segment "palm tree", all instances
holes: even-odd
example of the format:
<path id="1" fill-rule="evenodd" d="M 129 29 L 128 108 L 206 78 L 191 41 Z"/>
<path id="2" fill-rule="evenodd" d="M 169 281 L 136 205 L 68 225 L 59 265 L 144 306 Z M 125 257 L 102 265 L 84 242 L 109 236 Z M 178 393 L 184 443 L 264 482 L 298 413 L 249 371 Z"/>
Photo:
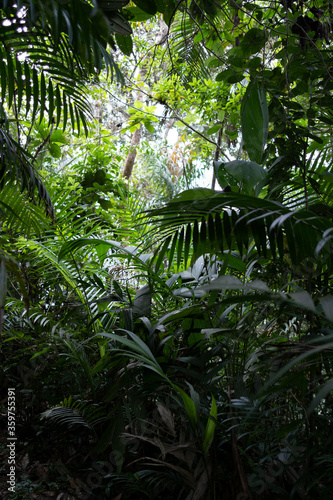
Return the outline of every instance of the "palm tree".
<path id="1" fill-rule="evenodd" d="M 1 81 L 0 124 L 1 169 L 0 178 L 3 187 L 6 181 L 16 182 L 32 196 L 36 188 L 39 198 L 44 200 L 52 214 L 52 203 L 44 185 L 33 166 L 33 158 L 27 151 L 22 139 L 22 119 L 28 120 L 33 123 L 46 117 L 50 127 L 58 127 L 61 122 L 64 129 L 68 123 L 79 132 L 82 125 L 87 134 L 88 124 L 92 117 L 89 103 L 86 98 L 84 88 L 88 81 L 95 78 L 104 68 L 112 77 L 121 78 L 120 72 L 108 46 L 115 48 L 114 35 L 123 36 L 131 34 L 131 27 L 119 10 L 129 2 L 125 0 L 114 2 L 91 3 L 84 0 L 75 0 L 71 2 L 31 0 L 14 3 L 5 1 L 0 2 L 1 25 L 0 30 L 0 77 Z"/>

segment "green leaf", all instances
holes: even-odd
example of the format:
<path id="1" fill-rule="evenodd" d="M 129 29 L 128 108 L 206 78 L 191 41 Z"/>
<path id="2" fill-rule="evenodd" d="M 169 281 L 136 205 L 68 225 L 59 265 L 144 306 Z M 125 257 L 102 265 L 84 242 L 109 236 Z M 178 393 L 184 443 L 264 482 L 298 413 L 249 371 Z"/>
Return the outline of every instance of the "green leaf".
<path id="1" fill-rule="evenodd" d="M 220 59 L 215 56 L 209 56 L 205 61 L 205 65 L 209 68 L 215 68 L 219 67 L 225 63 Z M 202 37 L 201 33 L 200 36 L 199 37 L 197 36 L 194 38 L 198 41 L 201 41 Z"/>
<path id="2" fill-rule="evenodd" d="M 75 118 L 77 126 L 77 132 L 79 136 L 80 134 L 80 126 L 81 122 L 80 117 L 78 110 L 78 108 L 75 104 L 74 106 Z"/>
<path id="3" fill-rule="evenodd" d="M 209 214 L 208 221 L 208 235 L 209 239 L 210 249 L 213 250 L 215 246 L 216 237 L 215 232 L 215 223 L 212 214 Z"/>
<path id="4" fill-rule="evenodd" d="M 190 245 L 192 233 L 192 227 L 190 222 L 187 226 L 186 231 L 185 239 L 184 254 L 184 263 L 186 267 L 190 248 Z"/>
<path id="5" fill-rule="evenodd" d="M 221 129 L 222 128 L 222 124 L 219 124 L 215 125 L 211 127 L 207 130 L 206 135 L 211 135 L 215 133 Z"/>
<path id="6" fill-rule="evenodd" d="M 196 430 L 197 418 L 197 413 L 195 404 L 191 397 L 187 395 L 185 391 L 184 391 L 178 386 L 174 384 L 172 384 L 175 389 L 180 395 L 184 404 L 186 412 L 191 424 L 193 429 Z"/>
<path id="7" fill-rule="evenodd" d="M 242 290 L 247 287 L 237 278 L 235 276 L 229 275 L 225 275 L 219 277 L 212 281 L 211 282 L 210 284 L 204 285 L 199 288 L 206 291 L 217 290 L 227 289 L 232 290 Z"/>
<path id="8" fill-rule="evenodd" d="M 152 18 L 154 16 L 151 14 L 149 14 L 138 7 L 132 6 L 125 8 L 124 10 L 129 13 L 129 19 L 133 22 L 143 22 L 147 20 Z"/>
<path id="9" fill-rule="evenodd" d="M 245 57 L 249 57 L 251 54 L 255 54 L 260 52 L 263 47 L 265 43 L 265 34 L 263 30 L 255 27 L 246 32 L 240 43 L 240 47 Z"/>
<path id="10" fill-rule="evenodd" d="M 195 189 L 190 189 L 183 192 L 177 195 L 172 199 L 171 203 L 177 203 L 183 201 L 192 201 L 206 198 L 210 198 L 215 192 L 214 190 L 207 188 L 193 188 Z"/>
<path id="11" fill-rule="evenodd" d="M 53 84 L 51 78 L 49 81 L 48 92 L 48 96 L 49 114 L 49 123 L 50 125 L 53 119 L 54 105 L 54 97 Z"/>
<path id="12" fill-rule="evenodd" d="M 102 266 L 104 261 L 107 256 L 108 251 L 110 248 L 110 246 L 104 243 L 102 243 L 98 245 L 95 246 L 98 257 L 99 260 Z"/>
<path id="13" fill-rule="evenodd" d="M 166 0 L 164 1 L 163 2 L 163 10 L 161 10 L 161 7 L 157 8 L 159 9 L 158 11 L 163 13 L 163 18 L 166 24 L 170 26 L 172 19 L 176 12 L 178 3 L 176 4 L 175 0 Z M 161 2 L 161 0 L 156 0 L 159 6 L 160 6 Z"/>
<path id="14" fill-rule="evenodd" d="M 137 6 L 138 7 L 145 12 L 151 15 L 155 15 L 157 11 L 157 7 L 155 1 L 153 0 L 134 0 L 134 2 Z"/>
<path id="15" fill-rule="evenodd" d="M 182 227 L 182 228 L 179 235 L 177 250 L 177 267 L 179 268 L 181 264 L 182 253 L 183 249 L 184 237 L 184 227 Z"/>
<path id="16" fill-rule="evenodd" d="M 219 214 L 217 213 L 215 216 L 215 226 L 216 240 L 218 244 L 218 246 L 221 252 L 223 252 L 224 248 L 223 247 L 223 239 L 222 222 Z"/>
<path id="17" fill-rule="evenodd" d="M 123 355 L 136 358 L 144 363 L 144 366 L 152 370 L 157 373 L 163 378 L 168 381 L 169 381 L 167 377 L 164 373 L 153 354 L 149 348 L 137 335 L 130 331 L 122 329 L 118 332 L 122 332 L 131 337 L 132 340 L 122 336 L 115 334 L 111 334 L 103 332 L 99 334 L 99 335 L 115 340 L 122 345 L 128 348 L 130 350 L 122 351 Z"/>
<path id="18" fill-rule="evenodd" d="M 138 289 L 138 290 L 133 301 L 133 313 L 137 316 L 145 316 L 147 317 L 151 315 L 151 307 L 152 295 L 151 290 L 149 285 L 145 285 Z"/>
<path id="19" fill-rule="evenodd" d="M 178 241 L 178 230 L 176 230 L 176 231 L 173 238 L 169 254 L 169 264 L 168 268 L 170 269 L 170 268 L 172 264 L 173 259 L 176 246 L 176 245 Z"/>
<path id="20" fill-rule="evenodd" d="M 297 304 L 304 308 L 313 312 L 317 312 L 313 301 L 311 296 L 308 292 L 303 290 L 303 291 L 294 292 L 289 294 L 289 297 L 293 299 Z"/>
<path id="21" fill-rule="evenodd" d="M 252 230 L 252 232 L 259 255 L 263 255 L 262 254 L 266 257 L 266 238 L 265 225 L 262 219 L 252 221 L 251 222 L 250 226 Z"/>
<path id="22" fill-rule="evenodd" d="M 157 258 L 155 266 L 156 271 L 158 271 L 161 265 L 170 243 L 172 236 L 170 235 L 166 240 L 163 245 L 161 249 L 157 254 Z"/>
<path id="23" fill-rule="evenodd" d="M 67 257 L 72 258 L 72 253 L 77 250 L 85 247 L 90 245 L 95 247 L 104 244 L 106 249 L 106 247 L 112 248 L 116 248 L 125 252 L 131 254 L 131 252 L 126 250 L 126 248 L 122 248 L 120 243 L 115 241 L 109 240 L 111 241 L 95 238 L 78 238 L 80 239 L 75 239 L 71 241 L 67 241 L 61 248 L 58 255 L 58 262 L 59 262 Z"/>
<path id="24" fill-rule="evenodd" d="M 216 401 L 213 395 L 212 396 L 212 403 L 209 418 L 207 423 L 204 437 L 203 442 L 203 450 L 204 454 L 207 454 L 213 439 L 215 431 L 217 419 L 217 406 Z"/>
<path id="25" fill-rule="evenodd" d="M 199 230 L 198 221 L 196 220 L 194 221 L 193 230 L 193 237 L 192 235 L 193 243 L 193 258 L 197 259 L 199 252 L 200 241 L 199 238 Z"/>
<path id="26" fill-rule="evenodd" d="M 63 105 L 63 130 L 65 130 L 67 124 L 68 118 L 68 110 L 67 97 L 65 93 L 65 91 L 63 91 L 63 101 L 62 99 Z"/>
<path id="27" fill-rule="evenodd" d="M 49 150 L 51 154 L 54 158 L 61 158 L 61 149 L 59 145 L 55 143 L 51 143 L 49 147 Z"/>
<path id="28" fill-rule="evenodd" d="M 131 36 L 129 35 L 122 35 L 118 33 L 117 32 L 115 36 L 117 43 L 118 47 L 119 47 L 123 54 L 127 55 L 128 56 L 132 53 L 133 47 L 133 41 Z"/>
<path id="29" fill-rule="evenodd" d="M 48 351 L 52 348 L 51 347 L 47 347 L 38 352 L 33 355 L 30 359 L 30 361 L 41 355 L 46 354 L 44 353 L 50 352 Z"/>
<path id="30" fill-rule="evenodd" d="M 327 295 L 329 296 L 322 297 L 320 300 L 321 305 L 323 309 L 324 313 L 329 321 L 333 322 L 333 295 Z"/>
<path id="31" fill-rule="evenodd" d="M 6 96 L 7 82 L 7 77 L 6 66 L 3 60 L 0 61 L 1 81 L 1 101 L 4 102 Z M 1 52 L 0 54 L 0 58 L 2 56 Z"/>
<path id="32" fill-rule="evenodd" d="M 25 84 L 26 104 L 26 115 L 27 115 L 30 109 L 31 88 L 30 70 L 29 66 L 25 60 L 24 65 Z"/>
<path id="33" fill-rule="evenodd" d="M 201 222 L 200 227 L 199 246 L 200 255 L 206 253 L 206 246 L 207 232 L 207 228 L 205 216 L 204 218 L 203 216 Z"/>
<path id="34" fill-rule="evenodd" d="M 111 209 L 113 206 L 112 202 L 103 198 L 99 198 L 98 201 L 102 208 L 105 210 Z"/>
<path id="35" fill-rule="evenodd" d="M 229 249 L 231 248 L 232 238 L 232 233 L 230 219 L 227 211 L 225 210 L 223 213 L 223 225 L 225 238 Z"/>
<path id="36" fill-rule="evenodd" d="M 242 126 L 242 131 L 244 148 L 248 153 L 250 160 L 259 163 L 262 161 L 265 146 L 267 142 L 269 117 L 265 90 L 255 81 L 249 84 L 243 99 L 241 108 Z"/>
<path id="37" fill-rule="evenodd" d="M 236 71 L 229 69 L 223 71 L 216 76 L 216 81 L 218 82 L 220 81 L 232 84 L 240 82 L 244 79 L 244 75 L 243 72 Z"/>
<path id="38" fill-rule="evenodd" d="M 34 68 L 32 71 L 33 89 L 33 93 L 32 93 L 34 101 L 32 114 L 32 118 L 34 118 L 36 114 L 38 106 L 39 91 L 38 74 L 36 69 Z"/>
<path id="39" fill-rule="evenodd" d="M 50 138 L 50 142 L 53 142 L 61 144 L 67 144 L 68 142 L 68 140 L 64 134 L 64 132 L 58 129 L 57 129 L 53 131 Z"/>
<path id="40" fill-rule="evenodd" d="M 22 102 L 23 85 L 22 72 L 22 67 L 20 62 L 19 62 L 16 57 L 15 63 L 16 67 L 16 71 L 17 75 L 16 74 L 17 87 L 18 105 L 17 103 L 18 109 L 18 111 L 20 111 Z"/>
<path id="41" fill-rule="evenodd" d="M 328 171 L 325 171 L 317 174 L 324 179 L 326 181 L 330 183 L 333 183 L 333 173 Z"/>
<path id="42" fill-rule="evenodd" d="M 256 69 L 261 65 L 262 61 L 261 57 L 257 56 L 255 57 L 254 57 L 248 61 L 247 65 L 249 69 Z"/>
<path id="43" fill-rule="evenodd" d="M 7 74 L 8 94 L 8 105 L 9 109 L 11 107 L 14 96 L 15 90 L 14 69 L 13 59 L 12 59 L 11 55 L 8 51 L 7 54 Z"/>
<path id="44" fill-rule="evenodd" d="M 224 169 L 235 178 L 234 179 L 242 183 L 245 187 L 247 192 L 250 193 L 253 188 L 260 182 L 266 178 L 266 171 L 260 165 L 253 161 L 237 160 L 225 163 L 220 166 L 218 172 L 218 178 L 220 185 L 224 178 Z"/>
<path id="45" fill-rule="evenodd" d="M 62 105 L 61 96 L 60 92 L 59 85 L 56 86 L 55 98 L 56 104 L 55 103 L 57 115 L 56 122 L 56 127 L 58 127 L 60 122 L 62 109 Z"/>
<path id="46" fill-rule="evenodd" d="M 132 33 L 132 29 L 130 25 L 123 15 L 122 15 L 118 12 L 112 12 L 108 17 L 111 28 L 113 32 L 123 35 L 131 35 Z"/>
<path id="47" fill-rule="evenodd" d="M 74 107 L 72 102 L 69 102 L 69 109 L 70 113 L 71 125 L 73 132 L 75 129 L 75 122 Z"/>
<path id="48" fill-rule="evenodd" d="M 147 130 L 151 133 L 153 134 L 155 131 L 154 127 L 153 126 L 150 121 L 144 121 L 144 125 Z"/>
<path id="49" fill-rule="evenodd" d="M 40 123 L 42 120 L 45 107 L 46 95 L 46 84 L 44 72 L 42 72 L 40 76 L 40 112 L 39 110 L 40 118 Z"/>

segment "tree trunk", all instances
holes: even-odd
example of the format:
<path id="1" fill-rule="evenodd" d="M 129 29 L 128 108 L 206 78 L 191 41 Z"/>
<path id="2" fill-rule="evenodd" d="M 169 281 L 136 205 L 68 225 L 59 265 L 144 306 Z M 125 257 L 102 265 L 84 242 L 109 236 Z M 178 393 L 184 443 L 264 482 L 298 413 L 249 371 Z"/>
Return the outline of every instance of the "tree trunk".
<path id="1" fill-rule="evenodd" d="M 130 150 L 127 157 L 124 167 L 122 176 L 128 179 L 131 177 L 136 157 L 137 153 L 136 145 L 137 146 L 140 144 L 142 126 L 140 124 L 140 128 L 136 129 L 133 134 L 132 137 L 130 146 Z"/>
<path id="2" fill-rule="evenodd" d="M 129 152 L 124 166 L 122 175 L 126 178 L 130 179 L 133 169 L 137 153 L 137 149 L 136 148 L 140 143 L 142 132 L 142 125 L 140 125 L 140 128 L 135 130 L 132 136 Z M 168 27 L 161 17 L 160 19 L 160 30 L 156 40 L 156 45 L 160 45 L 164 43 L 167 39 L 169 30 Z M 140 76 L 142 81 L 144 81 L 144 78 L 148 70 L 143 66 L 140 70 Z M 136 97 L 136 101 L 142 101 L 142 96 L 139 90 Z"/>

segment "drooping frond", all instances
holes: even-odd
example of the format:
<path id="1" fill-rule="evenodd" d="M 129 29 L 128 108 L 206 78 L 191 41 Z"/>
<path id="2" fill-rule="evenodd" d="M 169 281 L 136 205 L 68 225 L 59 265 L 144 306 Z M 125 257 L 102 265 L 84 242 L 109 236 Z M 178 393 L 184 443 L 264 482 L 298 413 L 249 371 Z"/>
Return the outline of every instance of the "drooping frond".
<path id="1" fill-rule="evenodd" d="M 49 218 L 45 214 L 45 210 L 40 206 L 33 203 L 20 191 L 18 186 L 12 183 L 7 182 L 1 192 L 0 190 L 0 217 L 3 221 L 2 226 L 3 230 L 9 230 L 28 238 L 34 237 L 35 235 L 40 236 L 44 230 L 48 228 L 51 222 Z M 49 204 L 51 203 L 49 199 Z"/>
<path id="2" fill-rule="evenodd" d="M 155 222 L 154 234 L 158 248 L 155 255 L 156 267 L 159 267 L 166 254 L 170 265 L 175 259 L 178 267 L 182 261 L 186 262 L 190 256 L 194 262 L 202 254 L 236 250 L 242 255 L 253 241 L 259 254 L 265 256 L 270 252 L 270 256 L 274 258 L 289 254 L 293 264 L 297 264 L 305 259 L 314 257 L 317 246 L 321 240 L 325 231 L 333 228 L 333 223 L 326 218 L 322 218 L 310 210 L 291 210 L 276 202 L 238 193 L 227 193 L 217 192 L 207 189 L 194 189 L 186 191 L 162 208 L 148 212 Z"/>
<path id="3" fill-rule="evenodd" d="M 10 179 L 16 182 L 18 186 L 20 186 L 21 191 L 26 190 L 32 199 L 34 199 L 35 188 L 40 199 L 44 201 L 48 209 L 50 215 L 53 216 L 53 207 L 51 199 L 44 184 L 35 170 L 28 155 L 23 149 L 4 128 L 0 128 L 0 181 L 2 189 L 6 185 L 6 181 Z M 1 200 L 5 203 L 5 200 Z"/>
<path id="4" fill-rule="evenodd" d="M 94 404 L 90 401 L 73 401 L 71 397 L 63 399 L 65 400 L 58 405 L 42 413 L 41 418 L 47 419 L 56 424 L 64 425 L 70 428 L 77 426 L 81 426 L 93 429 L 98 423 L 103 422 L 106 418 L 106 414 L 103 408 L 99 404 Z"/>
<path id="5" fill-rule="evenodd" d="M 174 55 L 172 61 L 172 71 L 177 73 L 184 82 L 187 82 L 191 80 L 195 77 L 202 80 L 209 77 L 209 72 L 205 64 L 205 60 L 208 55 L 207 49 L 202 45 L 195 44 L 195 38 L 203 36 L 201 32 L 202 30 L 199 25 L 195 27 L 191 18 L 187 14 L 178 13 L 171 27 L 170 40 L 170 45 L 172 48 L 172 52 Z"/>
<path id="6" fill-rule="evenodd" d="M 15 170 L 16 179 L 32 198 L 36 187 L 39 198 L 43 199 L 52 213 L 53 208 L 48 194 L 42 182 L 33 170 L 27 157 L 20 148 L 20 121 L 23 115 L 32 122 L 47 116 L 49 125 L 61 123 L 64 129 L 68 124 L 79 133 L 82 127 L 88 134 L 88 126 L 92 118 L 92 111 L 85 93 L 85 86 L 89 80 L 98 76 L 102 69 L 106 68 L 108 74 L 121 78 L 120 72 L 108 46 L 114 47 L 113 34 L 131 34 L 131 27 L 119 11 L 128 1 L 112 2 L 111 6 L 102 2 L 100 8 L 96 2 L 91 3 L 84 0 L 75 0 L 71 2 L 31 0 L 13 3 L 5 1 L 0 2 L 0 133 L 1 165 L 0 180 L 4 180 L 4 174 Z M 16 126 L 17 136 L 14 140 L 7 115 Z"/>
<path id="7" fill-rule="evenodd" d="M 97 76 L 104 67 L 113 75 L 120 77 L 120 73 L 107 45 L 112 39 L 112 31 L 119 32 L 122 28 L 110 24 L 110 22 L 101 10 L 82 0 L 76 0 L 70 3 L 52 2 L 51 6 L 37 0 L 24 7 L 19 1 L 17 7 L 8 6 L 0 11 L 2 20 L 0 28 L 0 53 L 1 101 L 6 103 L 9 108 L 15 103 L 18 113 L 23 105 L 26 112 L 32 111 L 32 118 L 38 117 L 42 118 L 45 111 L 50 121 L 54 120 L 58 126 L 61 117 L 65 128 L 68 118 L 73 128 L 80 128 L 80 121 L 85 125 L 91 118 L 91 110 L 83 91 L 84 85 L 91 76 Z M 132 33 L 129 24 L 124 20 L 127 33 Z M 111 14 L 119 14 L 115 8 Z"/>

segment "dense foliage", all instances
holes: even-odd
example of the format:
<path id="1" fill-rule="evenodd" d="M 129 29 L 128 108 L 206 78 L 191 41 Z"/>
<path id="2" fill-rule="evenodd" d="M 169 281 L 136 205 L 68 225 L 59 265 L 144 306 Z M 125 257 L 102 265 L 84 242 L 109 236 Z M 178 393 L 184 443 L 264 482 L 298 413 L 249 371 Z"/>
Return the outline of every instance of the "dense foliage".
<path id="1" fill-rule="evenodd" d="M 330 1 L 246 1 L 77 0 L 0 2 L 0 145 L 1 151 L 0 190 L 0 358 L 1 410 L 2 494 L 6 499 L 8 388 L 16 388 L 16 485 L 7 498 L 199 499 L 331 498 L 333 466 L 333 420 L 332 129 L 332 5 Z"/>

